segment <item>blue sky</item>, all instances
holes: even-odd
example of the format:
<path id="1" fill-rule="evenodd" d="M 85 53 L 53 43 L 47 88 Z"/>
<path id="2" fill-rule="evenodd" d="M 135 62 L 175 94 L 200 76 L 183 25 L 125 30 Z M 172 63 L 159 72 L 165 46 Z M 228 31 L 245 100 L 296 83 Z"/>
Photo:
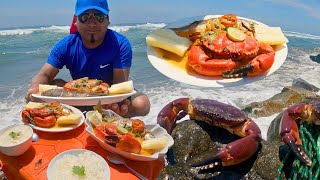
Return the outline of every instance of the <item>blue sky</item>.
<path id="1" fill-rule="evenodd" d="M 112 25 L 124 23 L 170 23 L 185 18 L 210 14 L 221 14 L 232 13 L 239 16 L 245 17 L 259 21 L 271 26 L 279 26 L 286 31 L 292 31 L 316 35 L 320 35 L 320 0 L 156 0 L 109 0 L 110 18 Z M 0 11 L 0 28 L 25 26 L 52 25 L 70 25 L 71 20 L 74 12 L 75 0 L 6 0 L 1 2 Z"/>

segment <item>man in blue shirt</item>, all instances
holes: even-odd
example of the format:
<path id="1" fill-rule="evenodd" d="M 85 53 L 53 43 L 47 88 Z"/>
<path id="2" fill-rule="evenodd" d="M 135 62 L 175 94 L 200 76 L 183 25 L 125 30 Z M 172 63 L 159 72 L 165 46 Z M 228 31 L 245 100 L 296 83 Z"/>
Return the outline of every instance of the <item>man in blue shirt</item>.
<path id="1" fill-rule="evenodd" d="M 53 79 L 65 65 L 69 70 L 73 79 L 77 79 L 85 77 L 89 77 L 89 79 L 97 79 L 102 80 L 110 85 L 117 83 L 123 82 L 128 80 L 132 59 L 132 51 L 130 43 L 126 37 L 112 30 L 108 29 L 109 21 L 109 12 L 108 5 L 106 0 L 77 0 L 76 4 L 75 13 L 77 17 L 76 25 L 78 32 L 70 35 L 59 41 L 53 48 L 48 58 L 47 62 L 42 68 L 37 75 L 33 77 L 30 87 L 26 94 L 26 100 L 32 100 L 31 94 L 38 92 L 39 84 L 54 84 L 62 86 L 67 82 L 61 79 Z M 110 108 L 119 114 L 127 116 L 142 116 L 147 114 L 150 109 L 150 102 L 146 95 L 141 94 L 134 97 L 131 102 L 127 100 L 118 104 L 113 104 L 105 107 Z"/>

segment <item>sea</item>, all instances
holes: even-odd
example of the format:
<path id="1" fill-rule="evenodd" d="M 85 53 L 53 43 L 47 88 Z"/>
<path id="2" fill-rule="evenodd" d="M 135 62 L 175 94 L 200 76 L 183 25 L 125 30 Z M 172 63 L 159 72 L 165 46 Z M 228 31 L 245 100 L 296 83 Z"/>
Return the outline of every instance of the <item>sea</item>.
<path id="1" fill-rule="evenodd" d="M 289 41 L 288 45 L 288 55 L 282 66 L 272 74 L 261 80 L 248 84 L 232 87 L 225 87 L 221 88 L 211 87 L 200 87 L 183 83 L 173 80 L 162 74 L 150 63 L 147 54 L 146 36 L 152 31 L 168 25 L 164 23 L 141 23 L 139 24 L 131 24 L 111 25 L 109 28 L 118 32 L 124 35 L 129 39 L 133 49 L 133 64 L 130 73 L 130 79 L 133 80 L 135 89 L 148 95 L 151 102 L 151 109 L 148 115 L 140 118 L 147 123 L 156 123 L 156 118 L 161 108 L 171 101 L 180 97 L 201 98 L 211 99 L 230 104 L 239 108 L 243 108 L 250 103 L 262 101 L 270 98 L 281 91 L 286 86 L 290 86 L 294 80 L 300 78 L 320 88 L 320 64 L 310 59 L 310 56 L 315 56 L 320 54 L 320 36 L 298 32 L 283 31 Z M 32 78 L 40 69 L 46 61 L 52 47 L 58 41 L 69 34 L 69 26 L 52 25 L 54 26 L 26 27 L 0 29 L 0 128 L 1 129 L 13 124 L 21 124 L 20 112 L 26 102 L 24 95 Z M 261 128 L 263 137 L 265 140 L 267 130 L 270 123 L 276 115 L 273 116 L 253 119 Z M 71 80 L 68 70 L 64 68 L 59 72 L 58 77 L 67 80 Z"/>

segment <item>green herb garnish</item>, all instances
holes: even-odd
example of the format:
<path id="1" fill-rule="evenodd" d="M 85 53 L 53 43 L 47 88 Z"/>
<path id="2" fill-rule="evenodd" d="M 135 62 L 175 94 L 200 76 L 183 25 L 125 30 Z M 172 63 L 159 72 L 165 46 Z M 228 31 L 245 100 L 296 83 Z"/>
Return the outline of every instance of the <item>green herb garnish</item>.
<path id="1" fill-rule="evenodd" d="M 9 135 L 12 139 L 16 139 L 20 136 L 20 132 L 17 133 L 12 131 L 12 132 L 9 133 Z"/>
<path id="2" fill-rule="evenodd" d="M 85 171 L 85 167 L 83 166 L 79 167 L 81 166 L 73 166 L 72 170 L 74 174 L 78 175 L 79 176 L 86 176 Z"/>
<path id="3" fill-rule="evenodd" d="M 130 126 L 126 124 L 125 123 L 124 128 L 127 129 L 130 133 L 132 130 L 132 126 Z"/>

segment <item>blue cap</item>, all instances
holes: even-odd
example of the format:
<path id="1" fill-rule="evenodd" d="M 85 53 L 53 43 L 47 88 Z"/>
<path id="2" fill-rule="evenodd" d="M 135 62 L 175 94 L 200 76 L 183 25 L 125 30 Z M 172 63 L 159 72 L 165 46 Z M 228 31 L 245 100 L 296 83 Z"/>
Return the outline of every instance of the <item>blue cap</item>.
<path id="1" fill-rule="evenodd" d="M 107 0 L 78 0 L 76 1 L 75 12 L 76 16 L 78 16 L 84 12 L 91 9 L 99 10 L 100 11 L 106 15 L 110 14 L 109 13 L 108 5 Z"/>

